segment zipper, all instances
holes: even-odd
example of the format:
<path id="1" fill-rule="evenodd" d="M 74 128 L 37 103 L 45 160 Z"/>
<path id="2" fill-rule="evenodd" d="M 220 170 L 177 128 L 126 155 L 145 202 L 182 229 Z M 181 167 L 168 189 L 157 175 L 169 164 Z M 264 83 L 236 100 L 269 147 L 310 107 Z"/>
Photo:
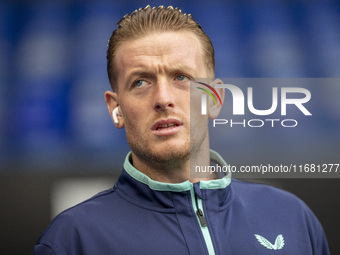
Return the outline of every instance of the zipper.
<path id="1" fill-rule="evenodd" d="M 193 208 L 196 214 L 198 222 L 199 222 L 200 228 L 202 232 L 205 242 L 209 255 L 215 255 L 214 247 L 213 246 L 211 237 L 209 231 L 207 222 L 205 217 L 203 208 L 202 199 L 198 197 L 194 191 L 193 186 L 191 190 L 191 195 Z"/>
<path id="2" fill-rule="evenodd" d="M 196 214 L 199 220 L 201 227 L 206 227 L 208 226 L 202 210 L 200 209 L 198 205 L 198 200 L 196 192 L 195 194 L 195 200 L 197 211 L 196 209 Z"/>

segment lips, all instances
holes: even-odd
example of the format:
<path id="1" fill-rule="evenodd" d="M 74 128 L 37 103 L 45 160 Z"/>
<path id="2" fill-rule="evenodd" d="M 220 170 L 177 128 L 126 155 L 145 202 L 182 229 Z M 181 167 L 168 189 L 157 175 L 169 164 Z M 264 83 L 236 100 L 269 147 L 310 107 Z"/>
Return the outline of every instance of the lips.
<path id="1" fill-rule="evenodd" d="M 182 128 L 183 124 L 182 122 L 176 119 L 167 119 L 165 120 L 157 121 L 152 127 L 151 129 L 154 134 L 158 136 L 165 136 L 172 135 L 176 133 Z"/>

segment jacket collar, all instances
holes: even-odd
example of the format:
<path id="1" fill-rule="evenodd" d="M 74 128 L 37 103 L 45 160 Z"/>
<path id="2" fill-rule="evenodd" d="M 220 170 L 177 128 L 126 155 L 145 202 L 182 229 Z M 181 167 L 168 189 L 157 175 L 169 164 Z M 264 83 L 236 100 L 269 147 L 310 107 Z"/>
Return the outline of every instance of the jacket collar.
<path id="1" fill-rule="evenodd" d="M 168 183 L 160 182 L 153 180 L 149 177 L 138 170 L 131 164 L 131 152 L 129 152 L 125 158 L 124 167 L 125 171 L 133 178 L 139 182 L 143 183 L 153 190 L 158 191 L 169 191 L 176 192 L 187 191 L 193 188 L 194 184 L 187 180 L 181 183 Z M 205 181 L 200 181 L 199 184 L 200 189 L 222 189 L 227 187 L 231 182 L 231 174 L 230 172 L 221 178 L 213 180 Z M 227 166 L 227 164 L 221 156 L 216 152 L 210 149 L 210 159 L 221 166 Z"/>

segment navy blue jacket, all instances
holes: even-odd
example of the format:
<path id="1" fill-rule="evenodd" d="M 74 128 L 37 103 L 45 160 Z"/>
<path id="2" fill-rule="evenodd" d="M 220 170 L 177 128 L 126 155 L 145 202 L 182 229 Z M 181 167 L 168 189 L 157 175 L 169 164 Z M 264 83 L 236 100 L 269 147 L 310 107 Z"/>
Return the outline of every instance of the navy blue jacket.
<path id="1" fill-rule="evenodd" d="M 172 255 L 176 254 L 226 254 L 279 255 L 283 254 L 300 255 L 329 255 L 326 239 L 322 227 L 314 215 L 304 203 L 293 195 L 267 185 L 248 183 L 233 179 L 228 176 L 221 179 L 196 183 L 185 182 L 177 184 L 162 183 L 154 181 L 134 168 L 129 161 L 129 154 L 124 164 L 124 169 L 115 186 L 111 189 L 100 193 L 88 200 L 63 212 L 54 219 L 38 241 L 34 248 L 33 254 L 117 254 L 121 255 L 150 254 Z M 226 164 L 216 152 L 211 152 L 211 158 L 218 161 L 222 165 Z"/>

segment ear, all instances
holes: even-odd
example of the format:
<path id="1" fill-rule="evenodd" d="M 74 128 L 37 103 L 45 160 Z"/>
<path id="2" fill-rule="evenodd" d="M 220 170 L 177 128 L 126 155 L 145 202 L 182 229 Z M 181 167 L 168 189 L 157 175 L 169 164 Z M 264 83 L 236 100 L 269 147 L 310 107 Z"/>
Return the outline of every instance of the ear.
<path id="1" fill-rule="evenodd" d="M 208 116 L 210 119 L 214 119 L 217 118 L 222 108 L 222 106 L 219 99 L 218 99 L 216 95 L 214 95 L 215 101 L 216 99 L 216 105 L 215 103 L 211 97 L 209 97 L 208 102 Z M 221 100 L 222 104 L 224 103 L 225 93 L 225 92 L 224 88 L 217 88 L 215 89 Z M 215 79 L 210 85 L 214 88 L 216 84 L 223 84 L 223 82 L 219 79 Z"/>
<path id="2" fill-rule="evenodd" d="M 124 127 L 124 119 L 122 115 L 122 111 L 120 106 L 118 98 L 119 100 L 118 94 L 112 91 L 106 91 L 105 94 L 105 100 L 107 104 L 108 110 L 112 119 L 113 123 L 114 121 L 112 115 L 113 110 L 114 110 L 117 106 L 120 114 L 117 117 L 119 122 L 118 123 L 114 123 L 116 127 L 120 129 Z"/>

